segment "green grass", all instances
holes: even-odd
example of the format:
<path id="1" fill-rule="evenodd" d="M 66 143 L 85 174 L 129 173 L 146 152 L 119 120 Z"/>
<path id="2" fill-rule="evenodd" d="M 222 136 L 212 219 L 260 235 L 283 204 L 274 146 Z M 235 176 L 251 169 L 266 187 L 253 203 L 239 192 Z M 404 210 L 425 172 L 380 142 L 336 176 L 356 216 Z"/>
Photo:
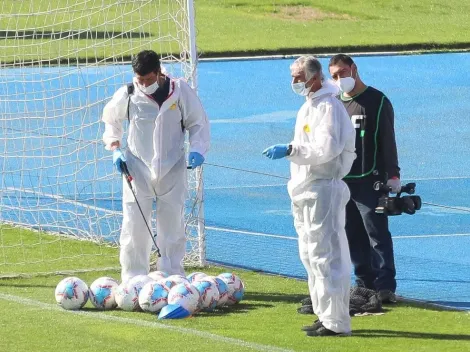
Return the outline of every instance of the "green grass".
<path id="1" fill-rule="evenodd" d="M 38 273 L 42 273 L 71 270 L 86 270 L 92 268 L 104 268 L 115 267 L 119 266 L 117 251 L 116 247 L 113 247 L 106 243 L 99 245 L 89 241 L 80 241 L 74 240 L 69 237 L 52 235 L 41 232 L 34 232 L 24 229 L 2 225 L 0 228 L 0 276 L 4 275 Z"/>
<path id="2" fill-rule="evenodd" d="M 465 33 L 470 33 L 470 2 L 455 0 L 424 0 L 420 1 L 400 0 L 349 1 L 299 0 L 196 0 L 196 11 L 197 43 L 202 57 L 259 54 L 288 54 L 305 52 L 318 53 L 346 51 L 415 50 L 440 50 L 460 48 L 470 48 L 470 41 Z M 118 6 L 106 6 L 102 9 L 90 7 L 90 2 L 76 2 L 73 8 L 68 12 L 53 11 L 49 9 L 70 6 L 70 0 L 41 1 L 31 2 L 31 10 L 29 1 L 3 0 L 1 5 L 0 26 L 3 30 L 33 30 L 38 28 L 47 37 L 42 39 L 15 39 L 12 33 L 5 38 L 5 34 L 0 35 L 0 62 L 27 61 L 34 63 L 41 59 L 64 63 L 78 61 L 120 61 L 129 59 L 135 52 L 145 48 L 151 48 L 165 55 L 170 52 L 179 55 L 179 49 L 174 41 L 158 41 L 158 29 L 181 37 L 182 31 L 162 15 L 157 25 L 151 19 L 167 10 L 156 2 L 131 2 Z M 50 33 L 72 34 L 80 30 L 82 34 L 66 38 L 49 38 Z M 7 14 L 34 12 L 38 15 L 11 17 Z M 115 33 L 130 32 L 129 36 L 123 38 Z M 115 1 L 105 0 L 102 4 L 109 5 Z"/>
<path id="3" fill-rule="evenodd" d="M 197 4 L 197 13 L 198 43 L 204 55 L 222 52 L 273 52 L 286 53 L 299 51 L 324 52 L 329 50 L 340 51 L 346 49 L 359 48 L 363 50 L 416 48 L 423 47 L 456 47 L 460 45 L 470 47 L 468 37 L 462 33 L 470 33 L 470 3 L 457 0 L 438 1 L 434 0 L 413 1 L 407 0 L 373 0 L 332 1 L 316 0 L 307 1 L 289 0 L 274 1 L 268 0 L 227 0 L 223 1 L 199 0 Z M 307 14 L 299 15 L 303 11 Z"/>
<path id="4" fill-rule="evenodd" d="M 203 313 L 189 319 L 158 322 L 156 316 L 151 314 L 116 311 L 99 312 L 88 302 L 81 314 L 73 314 L 55 306 L 54 289 L 63 276 L 55 275 L 44 277 L 0 279 L 0 326 L 1 330 L 0 351 L 27 351 L 44 352 L 64 350 L 75 351 L 96 351 L 100 349 L 116 351 L 206 351 L 244 351 L 261 350 L 259 344 L 266 345 L 264 351 L 272 351 L 274 347 L 295 351 L 431 351 L 470 351 L 470 313 L 427 309 L 402 303 L 386 307 L 385 316 L 353 317 L 353 336 L 346 338 L 309 338 L 299 329 L 303 325 L 310 324 L 315 317 L 296 314 L 298 303 L 307 291 L 307 285 L 303 281 L 240 270 L 235 271 L 246 284 L 245 298 L 239 305 L 210 313 Z M 119 271 L 102 271 L 76 274 L 89 284 L 97 278 L 103 276 L 119 277 Z M 89 268 L 102 266 L 107 256 L 90 256 L 87 260 Z M 84 243 L 68 240 L 70 249 L 80 252 Z M 203 270 L 209 274 L 218 274 L 230 269 L 209 267 Z M 221 337 L 237 339 L 223 342 L 212 339 Z M 29 243 L 35 243 L 37 234 L 31 232 Z M 117 250 L 111 248 L 108 255 L 116 259 Z M 26 230 L 22 230 L 23 241 L 28 243 Z M 202 333 L 213 334 L 210 338 Z M 194 270 L 187 267 L 188 273 Z M 258 344 L 254 347 L 245 344 Z M 168 330 L 161 327 L 173 327 Z"/>

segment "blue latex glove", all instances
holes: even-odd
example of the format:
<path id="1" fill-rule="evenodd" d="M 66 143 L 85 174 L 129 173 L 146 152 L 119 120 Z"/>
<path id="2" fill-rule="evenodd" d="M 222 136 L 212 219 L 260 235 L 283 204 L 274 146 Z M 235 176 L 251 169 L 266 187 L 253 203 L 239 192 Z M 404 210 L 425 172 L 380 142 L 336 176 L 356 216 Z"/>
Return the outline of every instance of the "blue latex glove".
<path id="1" fill-rule="evenodd" d="M 287 156 L 288 144 L 276 144 L 265 149 L 262 153 L 264 155 L 269 158 L 274 160 L 277 159 L 283 158 Z"/>
<path id="2" fill-rule="evenodd" d="M 121 162 L 126 162 L 126 159 L 123 154 L 119 148 L 118 148 L 113 151 L 113 163 L 119 173 L 122 173 L 123 171 L 121 167 Z"/>
<path id="3" fill-rule="evenodd" d="M 188 158 L 188 166 L 193 169 L 202 165 L 205 159 L 200 153 L 196 152 L 190 152 Z"/>

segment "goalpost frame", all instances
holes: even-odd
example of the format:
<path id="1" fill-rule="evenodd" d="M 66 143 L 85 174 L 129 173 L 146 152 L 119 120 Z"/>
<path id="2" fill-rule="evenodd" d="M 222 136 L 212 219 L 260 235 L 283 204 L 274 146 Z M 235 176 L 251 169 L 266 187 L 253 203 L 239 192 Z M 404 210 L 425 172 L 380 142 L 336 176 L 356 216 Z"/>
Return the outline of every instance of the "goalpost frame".
<path id="1" fill-rule="evenodd" d="M 203 168 L 201 167 L 196 170 L 196 192 L 195 199 L 197 210 L 197 227 L 199 250 L 200 265 L 205 267 L 206 263 L 205 229 L 204 216 L 204 197 Z M 198 90 L 198 79 L 197 72 L 198 58 L 196 42 L 195 15 L 194 4 L 194 0 L 187 0 L 188 14 L 189 37 L 191 69 L 191 85 L 193 89 Z"/>

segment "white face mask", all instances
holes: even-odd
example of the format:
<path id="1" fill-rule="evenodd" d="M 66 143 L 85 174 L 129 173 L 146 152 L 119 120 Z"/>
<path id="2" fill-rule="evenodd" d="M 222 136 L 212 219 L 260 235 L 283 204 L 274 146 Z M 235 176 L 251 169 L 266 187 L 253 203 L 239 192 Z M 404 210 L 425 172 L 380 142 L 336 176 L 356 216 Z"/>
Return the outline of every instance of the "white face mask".
<path id="1" fill-rule="evenodd" d="M 339 88 L 343 93 L 347 93 L 351 92 L 354 88 L 356 83 L 355 78 L 351 77 L 349 77 L 339 78 L 336 82 L 336 83 Z M 351 74 L 352 75 L 352 71 Z"/>
<path id="2" fill-rule="evenodd" d="M 297 94 L 302 96 L 306 96 L 309 94 L 311 87 L 306 88 L 306 82 L 299 82 L 297 83 L 293 83 L 291 84 L 293 91 Z"/>
<path id="3" fill-rule="evenodd" d="M 138 88 L 145 94 L 150 95 L 154 93 L 158 88 L 159 87 L 158 83 L 158 79 L 156 82 L 146 87 L 138 83 Z"/>

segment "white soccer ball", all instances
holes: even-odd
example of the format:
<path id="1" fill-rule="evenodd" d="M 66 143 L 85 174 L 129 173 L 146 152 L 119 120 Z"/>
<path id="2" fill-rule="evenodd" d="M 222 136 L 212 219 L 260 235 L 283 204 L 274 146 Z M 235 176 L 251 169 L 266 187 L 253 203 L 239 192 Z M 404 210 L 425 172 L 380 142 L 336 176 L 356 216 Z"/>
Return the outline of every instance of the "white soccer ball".
<path id="1" fill-rule="evenodd" d="M 186 277 L 181 275 L 173 275 L 169 276 L 164 280 L 171 281 L 176 285 L 182 283 L 190 283 Z"/>
<path id="2" fill-rule="evenodd" d="M 240 302 L 243 298 L 245 290 L 244 284 L 238 276 L 233 273 L 221 273 L 218 277 L 222 279 L 227 284 L 228 288 L 228 296 L 227 305 L 233 305 Z"/>
<path id="3" fill-rule="evenodd" d="M 204 310 L 211 311 L 216 308 L 219 297 L 219 292 L 215 281 L 209 278 L 207 279 L 202 278 L 200 281 L 197 281 L 192 284 L 198 291 L 200 295 L 200 302 L 199 309 Z"/>
<path id="4" fill-rule="evenodd" d="M 214 281 L 219 292 L 219 299 L 217 303 L 217 307 L 221 307 L 227 304 L 227 303 L 229 296 L 229 291 L 228 286 L 225 282 L 225 281 L 218 277 L 214 276 L 209 276 L 203 279 L 210 279 Z"/>
<path id="5" fill-rule="evenodd" d="M 169 276 L 168 274 L 162 271 L 153 271 L 148 274 L 149 277 L 155 281 L 158 281 Z"/>
<path id="6" fill-rule="evenodd" d="M 147 275 L 137 275 L 127 281 L 127 285 L 130 287 L 131 286 L 135 287 L 137 289 L 137 293 L 140 293 L 140 291 L 146 283 L 153 281 L 155 281 Z"/>
<path id="7" fill-rule="evenodd" d="M 152 313 L 160 311 L 162 308 L 168 304 L 168 297 L 170 290 L 166 285 L 160 282 L 152 282 L 154 281 L 146 283 L 139 294 L 139 304 L 142 310 L 148 312 L 152 312 Z"/>
<path id="8" fill-rule="evenodd" d="M 135 286 L 124 283 L 122 283 L 116 288 L 115 295 L 115 300 L 118 307 L 125 311 L 140 311 L 139 300 L 139 294 L 140 290 Z"/>
<path id="9" fill-rule="evenodd" d="M 170 291 L 168 297 L 168 304 L 178 305 L 187 310 L 190 314 L 194 313 L 198 309 L 200 297 L 199 291 L 192 285 L 188 283 L 181 283 L 174 286 Z"/>
<path id="10" fill-rule="evenodd" d="M 119 285 L 117 281 L 112 278 L 108 277 L 102 277 L 97 279 L 90 285 L 89 292 L 89 297 L 92 304 L 97 308 L 103 310 L 108 310 L 116 308 L 117 304 L 115 300 L 115 291 Z"/>
<path id="11" fill-rule="evenodd" d="M 168 278 L 164 278 L 159 280 L 156 282 L 166 286 L 169 289 L 173 288 L 177 283 L 174 281 L 168 280 Z"/>
<path id="12" fill-rule="evenodd" d="M 200 279 L 207 276 L 208 275 L 202 272 L 194 272 L 192 273 L 186 277 L 189 282 L 192 283 L 199 280 Z"/>
<path id="13" fill-rule="evenodd" d="M 87 301 L 89 296 L 89 292 L 88 287 L 85 282 L 80 279 L 76 277 L 68 277 L 60 281 L 56 287 L 55 292 L 55 298 L 57 303 L 63 308 L 67 310 L 77 310 L 81 308 L 85 305 Z"/>

